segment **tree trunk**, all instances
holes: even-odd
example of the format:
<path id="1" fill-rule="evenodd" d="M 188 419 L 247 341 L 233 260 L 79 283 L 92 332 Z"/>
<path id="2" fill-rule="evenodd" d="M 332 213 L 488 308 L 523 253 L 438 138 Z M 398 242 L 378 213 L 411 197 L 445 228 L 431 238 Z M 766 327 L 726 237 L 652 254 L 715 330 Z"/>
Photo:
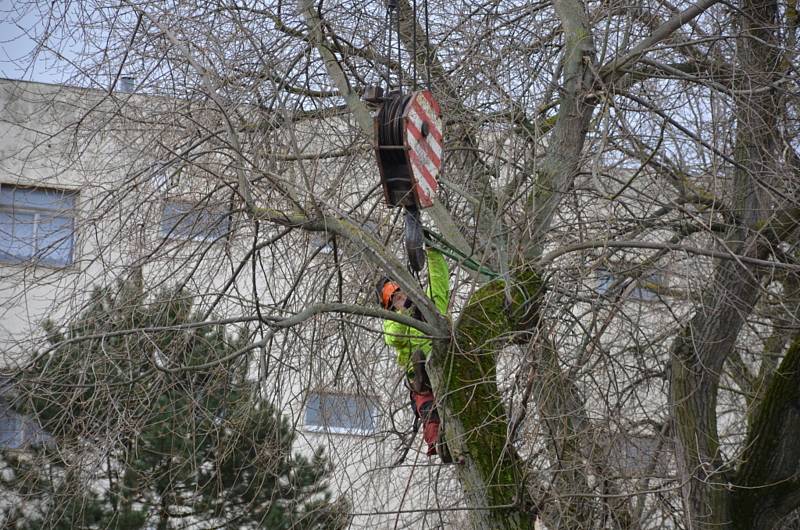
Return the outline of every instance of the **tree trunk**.
<path id="1" fill-rule="evenodd" d="M 762 289 L 761 280 L 767 271 L 743 264 L 735 259 L 721 260 L 701 306 L 672 347 L 671 401 L 674 405 L 674 420 L 683 497 L 691 529 L 709 529 L 729 528 L 734 525 L 731 486 L 733 471 L 720 453 L 717 425 L 717 399 L 720 375 L 747 317 L 751 314 Z M 770 251 L 770 242 L 756 232 L 763 229 L 770 212 L 764 197 L 765 191 L 776 183 L 775 121 L 779 111 L 775 95 L 766 88 L 777 80 L 774 27 L 775 0 L 744 0 L 742 5 L 739 65 L 742 73 L 736 85 L 740 94 L 735 98 L 737 123 L 733 193 L 733 211 L 736 222 L 726 241 L 733 254 L 766 257 Z"/>
<path id="2" fill-rule="evenodd" d="M 475 529 L 533 529 L 538 509 L 526 490 L 524 464 L 508 439 L 508 418 L 497 386 L 495 352 L 514 330 L 529 326 L 536 317 L 542 287 L 538 276 L 532 271 L 519 275 L 513 289 L 514 298 L 508 304 L 504 281 L 495 280 L 474 293 L 455 326 L 455 338 L 444 352 L 441 343 L 429 362 L 429 371 L 444 423 L 447 443 L 457 465 L 456 471 L 462 485 Z"/>
<path id="3" fill-rule="evenodd" d="M 732 491 L 732 530 L 770 530 L 800 505 L 800 445 L 795 436 L 800 430 L 800 336 L 791 346 L 778 369 L 754 415 L 753 427 L 745 443 L 741 466 L 734 482 L 737 487 Z"/>

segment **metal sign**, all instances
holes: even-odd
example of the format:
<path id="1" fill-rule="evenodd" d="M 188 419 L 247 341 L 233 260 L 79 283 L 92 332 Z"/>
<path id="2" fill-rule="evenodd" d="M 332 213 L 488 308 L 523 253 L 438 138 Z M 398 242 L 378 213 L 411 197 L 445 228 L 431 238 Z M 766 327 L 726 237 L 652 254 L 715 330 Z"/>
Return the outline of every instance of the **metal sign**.
<path id="1" fill-rule="evenodd" d="M 432 206 L 438 187 L 437 179 L 442 165 L 443 141 L 443 125 L 440 107 L 429 90 L 421 90 L 413 93 L 403 113 L 405 125 L 404 141 L 412 178 L 414 191 L 420 207 L 425 208 Z"/>

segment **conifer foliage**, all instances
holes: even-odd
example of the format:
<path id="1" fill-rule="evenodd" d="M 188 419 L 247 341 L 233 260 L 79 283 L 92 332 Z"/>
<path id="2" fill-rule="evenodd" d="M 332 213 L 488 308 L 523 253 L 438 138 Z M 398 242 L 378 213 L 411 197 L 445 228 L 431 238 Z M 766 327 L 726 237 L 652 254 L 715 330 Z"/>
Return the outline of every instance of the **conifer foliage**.
<path id="1" fill-rule="evenodd" d="M 326 484 L 332 468 L 320 449 L 310 456 L 291 454 L 295 435 L 290 424 L 273 405 L 259 398 L 257 385 L 248 379 L 249 349 L 245 330 L 233 336 L 221 324 L 211 324 L 194 311 L 194 299 L 184 292 L 164 292 L 154 297 L 145 296 L 140 277 L 116 287 L 97 290 L 79 319 L 63 328 L 52 322 L 46 324 L 50 345 L 17 383 L 17 408 L 38 422 L 53 438 L 35 451 L 6 452 L 3 472 L 5 524 L 27 529 L 42 528 L 208 528 L 333 529 L 347 526 L 348 504 L 343 498 L 333 500 Z"/>

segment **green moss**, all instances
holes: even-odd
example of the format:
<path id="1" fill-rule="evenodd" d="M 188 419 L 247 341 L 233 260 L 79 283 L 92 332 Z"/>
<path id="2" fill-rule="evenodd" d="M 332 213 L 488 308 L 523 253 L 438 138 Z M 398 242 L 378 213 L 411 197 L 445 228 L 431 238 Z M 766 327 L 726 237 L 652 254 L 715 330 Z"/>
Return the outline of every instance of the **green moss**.
<path id="1" fill-rule="evenodd" d="M 515 504 L 519 496 L 519 488 L 522 483 L 522 463 L 513 448 L 507 446 L 508 420 L 497 386 L 495 352 L 517 330 L 529 328 L 537 319 L 541 280 L 534 270 L 526 268 L 514 278 L 515 282 L 507 289 L 504 280 L 493 280 L 475 292 L 456 325 L 456 335 L 453 347 L 445 362 L 444 373 L 449 409 L 463 425 L 466 438 L 464 442 L 470 456 L 476 464 L 488 489 L 487 497 L 494 506 Z"/>
<path id="2" fill-rule="evenodd" d="M 553 115 L 542 121 L 540 128 L 540 134 L 544 135 L 548 132 L 554 127 L 558 120 L 558 114 Z"/>
<path id="3" fill-rule="evenodd" d="M 591 36 L 585 27 L 576 27 L 573 33 L 567 36 L 567 48 L 572 48 L 580 50 L 584 50 L 591 46 Z"/>
<path id="4" fill-rule="evenodd" d="M 461 349 L 468 352 L 484 344 L 490 339 L 510 330 L 509 320 L 505 305 L 505 282 L 499 279 L 488 283 L 473 294 L 469 304 L 465 309 L 458 324 L 458 342 Z"/>

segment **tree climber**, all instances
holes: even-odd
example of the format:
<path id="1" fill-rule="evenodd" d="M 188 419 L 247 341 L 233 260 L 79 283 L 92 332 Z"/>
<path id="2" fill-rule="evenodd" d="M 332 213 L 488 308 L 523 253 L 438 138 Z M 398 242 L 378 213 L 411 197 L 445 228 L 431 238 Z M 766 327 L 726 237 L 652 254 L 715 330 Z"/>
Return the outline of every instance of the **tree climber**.
<path id="1" fill-rule="evenodd" d="M 385 343 L 396 350 L 398 364 L 405 371 L 410 389 L 411 404 L 416 417 L 421 419 L 423 427 L 423 438 L 428 446 L 427 455 L 431 456 L 438 453 L 443 463 L 450 463 L 452 459 L 440 433 L 440 419 L 435 406 L 435 400 L 425 366 L 432 349 L 431 339 L 415 328 L 389 319 L 383 321 Z M 427 248 L 428 282 L 426 293 L 441 314 L 446 315 L 449 303 L 449 270 L 442 254 L 435 249 Z M 384 309 L 391 310 L 422 320 L 421 314 L 397 283 L 387 278 L 382 278 L 376 286 L 379 299 Z"/>

